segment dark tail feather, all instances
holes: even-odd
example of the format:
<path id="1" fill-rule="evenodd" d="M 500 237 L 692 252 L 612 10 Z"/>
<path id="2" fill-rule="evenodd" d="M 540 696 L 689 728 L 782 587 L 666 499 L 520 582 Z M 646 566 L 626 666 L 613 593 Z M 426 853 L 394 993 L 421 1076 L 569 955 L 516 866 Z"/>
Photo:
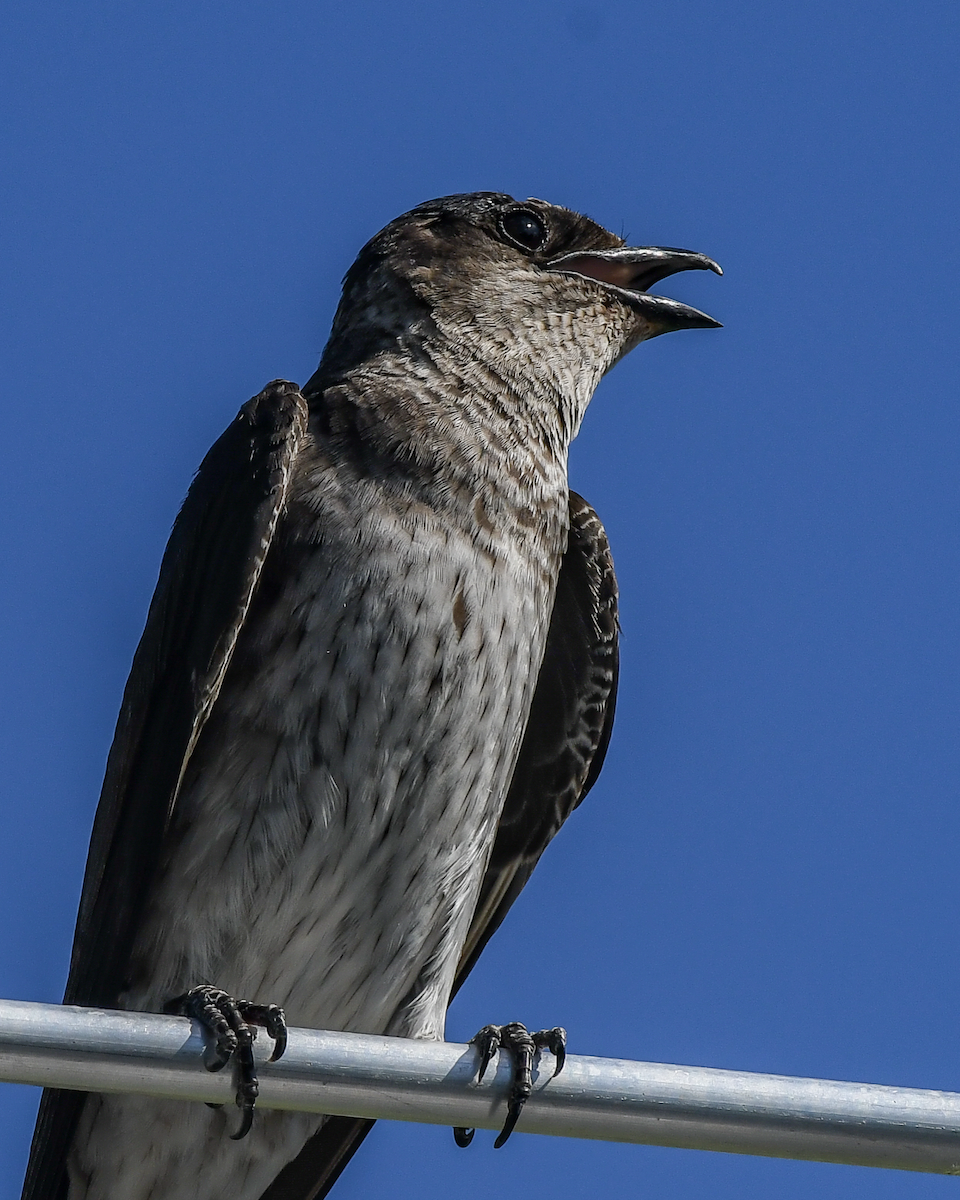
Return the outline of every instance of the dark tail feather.
<path id="1" fill-rule="evenodd" d="M 375 1122 L 369 1119 L 334 1116 L 326 1119 L 321 1127 L 305 1144 L 299 1154 L 284 1167 L 262 1195 L 260 1200 L 320 1200 L 327 1195 Z"/>

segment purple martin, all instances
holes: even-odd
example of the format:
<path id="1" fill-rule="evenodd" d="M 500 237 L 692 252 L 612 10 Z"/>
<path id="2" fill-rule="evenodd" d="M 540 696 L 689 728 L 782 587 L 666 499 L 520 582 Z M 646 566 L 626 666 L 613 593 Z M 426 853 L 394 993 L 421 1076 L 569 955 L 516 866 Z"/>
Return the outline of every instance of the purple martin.
<path id="1" fill-rule="evenodd" d="M 46 1091 L 38 1120 L 23 1200 L 306 1200 L 325 1195 L 372 1122 L 277 1111 L 253 1113 L 252 1025 L 262 1024 L 282 1053 L 285 1015 L 296 1026 L 442 1039 L 447 1006 L 559 828 L 597 778 L 611 732 L 617 676 L 617 589 L 606 535 L 594 509 L 567 486 L 567 453 L 600 377 L 637 343 L 671 330 L 716 326 L 710 317 L 648 289 L 678 270 L 720 268 L 703 254 L 663 247 L 634 248 L 581 214 L 540 201 L 478 192 L 431 200 L 392 222 L 366 245 L 349 271 L 320 368 L 304 387 L 275 380 L 244 406 L 201 464 L 174 526 L 123 700 L 90 846 L 65 1003 L 188 1013 L 204 1019 L 214 1039 L 213 1067 L 237 1056 L 241 1115 L 154 1098 Z M 510 1024 L 477 1035 L 483 1064 L 501 1041 L 517 1053 L 517 1081 L 508 1127 L 520 1109 L 531 1054 L 545 1044 L 563 1058 L 562 1030 L 536 1035 Z"/>

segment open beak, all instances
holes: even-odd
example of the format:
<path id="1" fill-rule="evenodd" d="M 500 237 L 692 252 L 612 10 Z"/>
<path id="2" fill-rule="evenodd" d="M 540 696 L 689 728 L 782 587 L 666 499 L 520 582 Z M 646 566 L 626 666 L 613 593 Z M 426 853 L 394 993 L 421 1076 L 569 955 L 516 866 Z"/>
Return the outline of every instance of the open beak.
<path id="1" fill-rule="evenodd" d="M 661 280 L 678 272 L 695 269 L 708 269 L 722 276 L 722 270 L 716 262 L 705 255 L 686 250 L 668 247 L 627 247 L 602 251 L 574 252 L 548 263 L 548 269 L 589 278 L 608 286 L 641 312 L 658 334 L 686 328 L 718 328 L 722 324 L 700 311 L 669 298 L 649 294 L 648 289 Z"/>

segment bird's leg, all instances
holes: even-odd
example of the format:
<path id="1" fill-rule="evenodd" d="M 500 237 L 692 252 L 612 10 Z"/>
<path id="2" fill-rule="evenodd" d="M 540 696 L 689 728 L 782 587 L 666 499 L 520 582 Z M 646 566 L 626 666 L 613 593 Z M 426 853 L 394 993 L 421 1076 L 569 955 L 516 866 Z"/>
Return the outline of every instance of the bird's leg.
<path id="1" fill-rule="evenodd" d="M 495 1149 L 503 1146 L 515 1127 L 525 1103 L 532 1091 L 532 1068 L 537 1049 L 546 1048 L 555 1056 L 554 1077 L 562 1070 L 565 1061 L 566 1031 L 560 1027 L 531 1033 L 519 1021 L 502 1026 L 486 1025 L 471 1039 L 471 1045 L 477 1046 L 480 1054 L 478 1081 L 482 1081 L 489 1065 L 500 1049 L 513 1051 L 514 1060 L 513 1083 L 508 1101 L 508 1110 L 505 1122 L 494 1144 Z M 461 1147 L 469 1146 L 476 1130 L 456 1126 L 453 1131 L 456 1144 Z"/>
<path id="2" fill-rule="evenodd" d="M 240 1127 L 230 1138 L 237 1141 L 246 1136 L 252 1126 L 254 1110 L 259 1088 L 253 1049 L 257 1026 L 263 1026 L 275 1043 L 269 1062 L 277 1061 L 286 1049 L 287 1033 L 284 1012 L 278 1005 L 263 1005 L 236 999 L 219 989 L 208 985 L 200 985 L 164 1004 L 164 1013 L 191 1017 L 200 1023 L 213 1040 L 204 1057 L 204 1064 L 209 1071 L 220 1071 L 233 1058 L 237 1066 L 236 1104 L 241 1110 Z"/>

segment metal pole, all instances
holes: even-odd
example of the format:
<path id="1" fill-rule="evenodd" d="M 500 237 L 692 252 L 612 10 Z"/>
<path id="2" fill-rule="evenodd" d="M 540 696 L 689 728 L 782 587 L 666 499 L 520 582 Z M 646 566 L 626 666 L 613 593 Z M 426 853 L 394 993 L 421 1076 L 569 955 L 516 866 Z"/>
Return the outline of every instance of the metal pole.
<path id="1" fill-rule="evenodd" d="M 553 1059 L 544 1052 L 518 1131 L 873 1166 L 960 1175 L 960 1094 L 903 1088 L 569 1055 L 563 1073 L 552 1079 Z M 467 1045 L 297 1029 L 291 1030 L 286 1054 L 276 1065 L 260 1060 L 260 1106 L 270 1108 L 496 1129 L 502 1124 L 510 1075 L 509 1058 L 501 1053 L 497 1071 L 477 1084 L 475 1051 Z M 0 1000 L 0 1080 L 90 1091 L 138 1093 L 179 1100 L 230 1103 L 234 1089 L 228 1072 L 212 1075 L 202 1067 L 203 1040 L 198 1028 L 182 1018 Z"/>

